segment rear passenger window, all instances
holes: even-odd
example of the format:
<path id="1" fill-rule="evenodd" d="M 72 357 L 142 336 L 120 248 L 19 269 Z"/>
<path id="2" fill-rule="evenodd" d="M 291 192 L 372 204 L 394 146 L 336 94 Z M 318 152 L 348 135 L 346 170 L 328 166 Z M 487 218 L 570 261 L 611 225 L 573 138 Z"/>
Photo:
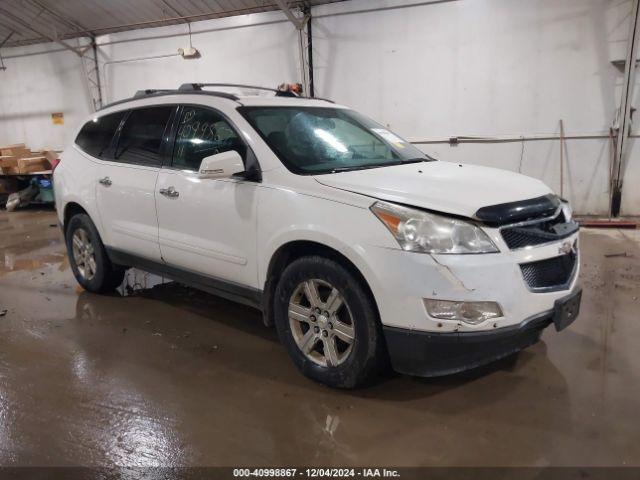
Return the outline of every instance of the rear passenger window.
<path id="1" fill-rule="evenodd" d="M 122 111 L 95 118 L 84 125 L 76 138 L 75 143 L 85 152 L 94 157 L 100 157 L 109 146 L 114 134 L 126 112 Z"/>
<path id="2" fill-rule="evenodd" d="M 161 106 L 132 110 L 121 131 L 115 156 L 115 161 L 144 165 L 157 166 L 161 164 L 160 152 L 163 135 L 174 106 Z"/>

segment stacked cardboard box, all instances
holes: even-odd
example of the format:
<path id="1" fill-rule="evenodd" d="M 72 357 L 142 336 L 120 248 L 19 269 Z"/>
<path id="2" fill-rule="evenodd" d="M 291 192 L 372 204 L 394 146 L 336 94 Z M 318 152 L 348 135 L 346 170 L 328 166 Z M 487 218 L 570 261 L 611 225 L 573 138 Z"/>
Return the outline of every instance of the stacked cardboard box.
<path id="1" fill-rule="evenodd" d="M 23 144 L 15 144 L 4 147 L 0 147 L 0 167 L 3 175 L 16 175 L 43 172 L 51 170 L 51 161 L 58 157 L 58 152 L 52 151 L 32 151 Z"/>

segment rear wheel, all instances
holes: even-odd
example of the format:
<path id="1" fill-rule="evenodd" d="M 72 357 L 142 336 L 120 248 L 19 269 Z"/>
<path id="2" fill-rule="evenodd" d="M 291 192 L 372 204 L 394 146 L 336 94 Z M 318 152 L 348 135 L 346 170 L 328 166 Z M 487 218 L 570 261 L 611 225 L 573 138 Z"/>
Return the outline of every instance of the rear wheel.
<path id="1" fill-rule="evenodd" d="M 71 267 L 77 282 L 86 290 L 92 292 L 104 292 L 113 290 L 122 283 L 125 272 L 123 268 L 115 266 L 110 262 L 97 230 L 89 216 L 85 214 L 77 214 L 70 219 L 66 230 L 65 239 Z"/>
<path id="2" fill-rule="evenodd" d="M 368 384 L 379 372 L 385 355 L 384 346 L 375 308 L 370 297 L 358 278 L 337 262 L 318 256 L 302 257 L 290 264 L 284 271 L 276 289 L 276 296 L 274 304 L 276 326 L 281 340 L 294 362 L 305 375 L 315 380 L 333 387 L 352 388 Z"/>

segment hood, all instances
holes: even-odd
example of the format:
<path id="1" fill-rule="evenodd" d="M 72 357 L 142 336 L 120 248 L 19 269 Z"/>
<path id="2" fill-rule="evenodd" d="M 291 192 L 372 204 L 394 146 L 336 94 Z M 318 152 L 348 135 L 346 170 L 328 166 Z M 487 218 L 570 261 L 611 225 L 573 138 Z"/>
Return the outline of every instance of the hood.
<path id="1" fill-rule="evenodd" d="M 552 192 L 543 182 L 520 174 L 500 169 L 471 165 L 464 165 L 442 161 L 425 162 L 314 176 L 315 180 L 323 185 L 369 196 L 374 198 L 472 218 L 478 210 L 483 207 L 520 201 L 546 195 Z"/>

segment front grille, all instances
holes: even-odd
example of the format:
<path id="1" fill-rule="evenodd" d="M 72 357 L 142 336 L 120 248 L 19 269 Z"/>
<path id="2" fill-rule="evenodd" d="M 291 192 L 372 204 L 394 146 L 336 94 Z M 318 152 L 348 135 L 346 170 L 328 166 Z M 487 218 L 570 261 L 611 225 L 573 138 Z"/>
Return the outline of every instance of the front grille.
<path id="1" fill-rule="evenodd" d="M 539 222 L 526 225 L 507 227 L 501 229 L 501 233 L 505 242 L 510 249 L 515 249 L 543 244 L 560 240 L 574 234 L 578 229 L 578 225 L 574 221 L 566 222 L 564 216 L 561 212 L 556 217 Z"/>
<path id="2" fill-rule="evenodd" d="M 564 255 L 538 261 L 522 264 L 520 266 L 523 276 L 530 289 L 535 290 L 559 290 L 567 286 L 570 282 L 576 266 L 576 253 L 572 252 Z"/>
<path id="3" fill-rule="evenodd" d="M 505 242 L 510 249 L 514 249 L 538 245 L 552 241 L 542 236 L 537 236 L 528 231 L 522 231 L 525 229 L 517 229 L 506 229 L 502 231 L 502 235 Z"/>

